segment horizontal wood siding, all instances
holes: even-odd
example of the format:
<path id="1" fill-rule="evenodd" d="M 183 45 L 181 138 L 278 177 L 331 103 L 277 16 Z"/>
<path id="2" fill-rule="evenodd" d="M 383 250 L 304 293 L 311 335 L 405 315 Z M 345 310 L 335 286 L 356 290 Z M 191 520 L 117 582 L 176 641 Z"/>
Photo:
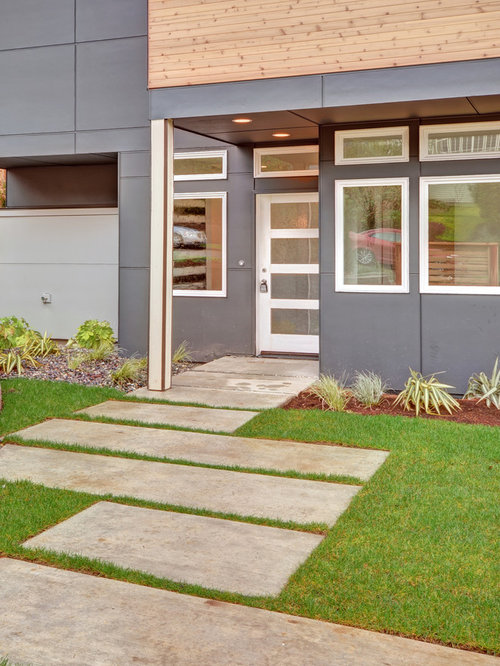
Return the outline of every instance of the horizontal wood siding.
<path id="1" fill-rule="evenodd" d="M 500 56 L 500 0 L 351 0 L 341 2 L 337 0 L 243 0 L 149 0 L 149 86 L 153 88 L 345 71 L 477 59 Z"/>

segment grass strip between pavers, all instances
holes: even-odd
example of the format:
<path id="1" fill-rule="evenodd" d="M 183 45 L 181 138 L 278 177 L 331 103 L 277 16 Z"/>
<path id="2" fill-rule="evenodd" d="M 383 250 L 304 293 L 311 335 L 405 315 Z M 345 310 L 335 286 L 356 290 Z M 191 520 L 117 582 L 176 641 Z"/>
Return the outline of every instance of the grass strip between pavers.
<path id="1" fill-rule="evenodd" d="M 77 563 L 72 557 L 33 552 L 31 558 L 56 566 L 121 578 L 144 584 L 379 631 L 492 653 L 500 651 L 498 624 L 498 518 L 500 428 L 390 416 L 366 416 L 357 414 L 272 409 L 263 411 L 233 434 L 240 436 L 315 442 L 340 442 L 344 445 L 391 450 L 391 455 L 359 493 L 306 562 L 295 572 L 278 598 L 244 597 L 175 583 L 90 560 Z M 0 485 L 0 552 L 11 557 L 28 558 L 19 543 L 97 502 L 107 500 L 208 515 L 213 514 L 137 501 L 130 498 L 119 499 L 45 488 L 25 482 Z M 71 411 L 111 398 L 114 389 L 97 389 L 49 382 L 3 381 L 5 407 L 0 416 L 0 432 L 11 432 L 50 417 L 70 417 Z M 260 523 L 277 525 L 273 520 Z"/>
<path id="2" fill-rule="evenodd" d="M 365 482 L 356 477 L 345 475 L 322 474 L 312 473 L 303 473 L 292 470 L 281 471 L 272 469 L 235 466 L 207 463 L 189 460 L 182 458 L 170 458 L 166 456 L 150 456 L 140 453 L 124 450 L 119 451 L 108 449 L 104 447 L 88 447 L 78 444 L 72 444 L 40 440 L 32 440 L 18 436 L 9 436 L 4 440 L 4 444 L 11 443 L 18 445 L 37 448 L 47 448 L 94 455 L 98 455 L 171 464 L 244 473 L 261 474 L 261 475 L 336 483 L 362 486 Z"/>

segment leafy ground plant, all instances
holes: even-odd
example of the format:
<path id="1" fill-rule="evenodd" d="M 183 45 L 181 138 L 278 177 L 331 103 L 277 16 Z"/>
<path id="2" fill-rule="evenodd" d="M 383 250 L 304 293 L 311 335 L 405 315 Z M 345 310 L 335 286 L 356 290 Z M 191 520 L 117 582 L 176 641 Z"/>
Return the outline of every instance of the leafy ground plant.
<path id="1" fill-rule="evenodd" d="M 468 389 L 463 398 L 479 399 L 478 401 L 484 400 L 489 408 L 493 404 L 496 408 L 500 410 L 500 375 L 499 360 L 497 356 L 494 366 L 491 377 L 489 377 L 483 372 L 473 375 L 469 378 Z"/>
<path id="2" fill-rule="evenodd" d="M 451 414 L 453 411 L 462 409 L 459 404 L 450 394 L 447 389 L 455 387 L 439 382 L 434 374 L 426 376 L 410 368 L 410 376 L 407 381 L 404 388 L 396 398 L 395 405 L 403 404 L 404 408 L 410 411 L 413 409 L 418 417 L 421 410 L 429 414 L 440 414 L 440 408 L 444 408 Z"/>
<path id="3" fill-rule="evenodd" d="M 13 316 L 0 318 L 0 349 L 7 349 L 19 346 L 19 339 L 29 331 L 31 330 L 29 324 L 25 319 Z"/>
<path id="4" fill-rule="evenodd" d="M 132 357 L 125 360 L 124 362 L 111 376 L 114 383 L 120 386 L 137 380 L 146 369 L 148 364 L 147 358 L 136 358 Z"/>
<path id="5" fill-rule="evenodd" d="M 364 405 L 369 406 L 374 406 L 379 404 L 385 391 L 387 390 L 388 386 L 380 376 L 370 371 L 365 372 L 357 372 L 355 376 L 354 382 L 351 387 L 351 391 L 355 399 Z"/>
<path id="6" fill-rule="evenodd" d="M 310 388 L 310 392 L 320 398 L 329 411 L 344 411 L 349 398 L 349 393 L 345 387 L 345 382 L 343 378 L 337 379 L 332 375 L 321 375 L 318 381 Z"/>
<path id="7" fill-rule="evenodd" d="M 70 345 L 75 343 L 79 346 L 86 349 L 96 350 L 105 346 L 109 348 L 113 348 L 116 341 L 111 324 L 107 321 L 99 321 L 94 319 L 85 321 L 78 329 L 74 339 L 69 341 Z"/>

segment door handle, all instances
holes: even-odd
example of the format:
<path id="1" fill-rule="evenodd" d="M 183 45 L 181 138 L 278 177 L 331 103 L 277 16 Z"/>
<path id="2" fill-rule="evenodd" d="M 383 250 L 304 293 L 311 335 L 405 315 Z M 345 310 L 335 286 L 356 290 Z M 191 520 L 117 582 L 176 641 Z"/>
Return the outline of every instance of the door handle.
<path id="1" fill-rule="evenodd" d="M 263 293 L 268 293 L 268 284 L 266 279 L 262 279 L 260 282 L 260 292 Z"/>

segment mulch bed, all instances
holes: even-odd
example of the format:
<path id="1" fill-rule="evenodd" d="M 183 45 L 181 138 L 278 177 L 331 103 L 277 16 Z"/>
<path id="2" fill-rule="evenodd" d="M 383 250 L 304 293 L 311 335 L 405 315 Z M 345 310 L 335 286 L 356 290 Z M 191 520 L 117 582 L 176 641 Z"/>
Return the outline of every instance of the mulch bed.
<path id="1" fill-rule="evenodd" d="M 493 406 L 488 408 L 485 403 L 471 400 L 458 399 L 462 411 L 455 412 L 451 415 L 446 412 L 440 415 L 429 415 L 422 412 L 419 418 L 453 421 L 461 423 L 478 424 L 493 426 L 500 426 L 500 411 Z M 401 406 L 395 406 L 396 395 L 385 394 L 380 404 L 370 408 L 363 405 L 351 397 L 345 410 L 352 413 L 368 415 L 395 415 L 415 418 L 415 414 L 406 410 Z M 314 409 L 327 410 L 321 399 L 306 390 L 287 402 L 282 408 L 286 409 Z"/>
<path id="2" fill-rule="evenodd" d="M 147 382 L 147 370 L 143 371 L 140 377 L 135 381 L 118 386 L 112 382 L 111 374 L 119 368 L 126 359 L 116 350 L 107 358 L 103 360 L 86 361 L 75 370 L 68 368 L 68 360 L 76 354 L 85 353 L 83 349 L 70 350 L 61 346 L 61 355 L 50 355 L 45 358 L 37 358 L 41 365 L 35 368 L 30 366 L 24 367 L 21 377 L 44 380 L 59 381 L 88 385 L 114 387 L 127 392 L 146 386 Z M 184 362 L 172 365 L 172 374 L 178 374 L 185 371 L 196 364 Z M 8 375 L 0 373 L 0 379 L 13 378 L 18 376 L 15 371 Z"/>

